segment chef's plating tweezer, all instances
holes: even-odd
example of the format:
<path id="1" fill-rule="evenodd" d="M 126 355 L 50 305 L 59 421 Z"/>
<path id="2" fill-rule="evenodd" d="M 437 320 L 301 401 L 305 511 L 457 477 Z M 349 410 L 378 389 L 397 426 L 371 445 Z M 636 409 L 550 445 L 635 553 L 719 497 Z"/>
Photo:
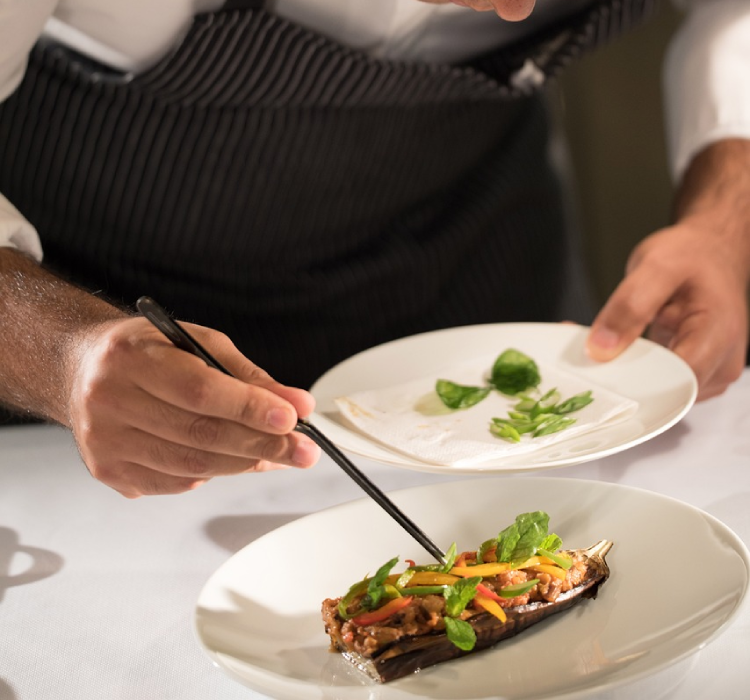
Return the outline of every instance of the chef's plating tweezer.
<path id="1" fill-rule="evenodd" d="M 433 543 L 419 527 L 410 519 L 336 447 L 331 440 L 307 420 L 299 419 L 294 429 L 308 436 L 374 500 L 420 544 L 428 552 L 442 564 L 446 563 L 446 554 Z M 144 296 L 138 299 L 136 306 L 141 313 L 177 347 L 202 359 L 205 363 L 229 376 L 234 376 L 225 368 L 158 304 L 151 298 Z"/>

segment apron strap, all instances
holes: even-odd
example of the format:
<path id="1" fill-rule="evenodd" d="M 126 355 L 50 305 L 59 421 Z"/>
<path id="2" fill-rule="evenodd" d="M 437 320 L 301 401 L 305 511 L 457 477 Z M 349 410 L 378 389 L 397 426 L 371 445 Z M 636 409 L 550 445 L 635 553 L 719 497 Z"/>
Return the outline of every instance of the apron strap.
<path id="1" fill-rule="evenodd" d="M 262 9 L 265 5 L 265 0 L 225 0 L 221 10 L 229 10 L 244 9 L 248 10 L 253 9 Z"/>

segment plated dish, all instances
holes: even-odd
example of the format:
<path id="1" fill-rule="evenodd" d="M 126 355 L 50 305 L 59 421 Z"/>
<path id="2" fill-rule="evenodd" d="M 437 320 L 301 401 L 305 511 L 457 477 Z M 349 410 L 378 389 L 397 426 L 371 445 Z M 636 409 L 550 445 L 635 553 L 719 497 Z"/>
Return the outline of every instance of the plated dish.
<path id="1" fill-rule="evenodd" d="M 566 324 L 520 323 L 460 327 L 408 337 L 367 350 L 339 364 L 320 378 L 311 389 L 317 401 L 317 410 L 311 421 L 342 449 L 364 457 L 395 466 L 436 473 L 508 473 L 560 467 L 600 458 L 624 450 L 654 437 L 678 422 L 694 403 L 697 393 L 697 382 L 690 368 L 675 354 L 648 340 L 639 339 L 621 356 L 609 363 L 596 363 L 588 359 L 584 350 L 588 328 Z M 430 375 L 450 377 L 452 368 L 480 356 L 493 354 L 510 347 L 522 350 L 539 362 L 577 376 L 638 403 L 637 410 L 624 420 L 562 441 L 531 453 L 506 454 L 501 457 L 465 466 L 433 464 L 416 459 L 368 436 L 348 421 L 336 407 L 336 399 L 359 392 L 387 388 Z"/>
<path id="2" fill-rule="evenodd" d="M 518 514 L 513 523 L 470 550 L 458 553 L 455 543 L 450 546 L 443 563 L 418 564 L 409 559 L 403 571 L 397 571 L 398 557 L 389 560 L 374 573 L 354 583 L 344 595 L 323 601 L 322 618 L 331 641 L 331 648 L 370 678 L 383 683 L 406 677 L 429 667 L 487 649 L 524 631 L 550 617 L 596 596 L 611 573 L 605 557 L 614 543 L 604 539 L 586 549 L 561 550 L 562 540 L 548 529 L 549 515 L 541 511 Z"/>
<path id="3" fill-rule="evenodd" d="M 501 698 L 514 699 L 589 697 L 658 672 L 693 654 L 727 628 L 747 596 L 750 577 L 750 554 L 734 532 L 704 512 L 665 496 L 608 483 L 538 476 L 493 478 L 431 485 L 390 494 L 397 505 L 415 519 L 436 542 L 445 547 L 455 541 L 459 549 L 470 548 L 517 513 L 544 509 L 564 543 L 592 543 L 604 536 L 617 543 L 607 557 L 613 573 L 593 603 L 543 621 L 527 631 L 488 650 L 427 669 L 383 685 L 368 680 L 337 654 L 332 654 L 321 624 L 321 601 L 395 556 L 424 561 L 425 553 L 371 500 L 356 501 L 299 519 L 255 541 L 229 559 L 208 581 L 196 602 L 195 625 L 201 645 L 212 660 L 236 681 L 279 700 L 330 698 L 358 700 L 363 697 L 391 700 L 422 698 Z M 682 576 L 690 576 L 689 593 L 680 593 Z M 548 650 L 540 671 L 539 649 Z M 682 566 L 665 567 L 665 561 L 680 562 Z M 698 569 L 711 575 L 690 575 Z"/>

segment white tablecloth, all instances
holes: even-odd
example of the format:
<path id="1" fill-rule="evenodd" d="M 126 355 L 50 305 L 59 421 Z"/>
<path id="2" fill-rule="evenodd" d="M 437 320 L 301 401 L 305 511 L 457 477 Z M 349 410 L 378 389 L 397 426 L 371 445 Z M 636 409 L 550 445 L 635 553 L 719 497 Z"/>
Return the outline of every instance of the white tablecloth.
<path id="1" fill-rule="evenodd" d="M 0 700 L 245 700 L 262 697 L 225 676 L 204 654 L 193 633 L 193 610 L 198 595 L 207 578 L 232 554 L 252 540 L 304 514 L 363 496 L 356 485 L 326 458 L 310 472 L 294 470 L 213 480 L 193 493 L 128 501 L 91 478 L 80 460 L 69 433 L 50 426 L 0 428 Z M 680 424 L 648 443 L 606 459 L 542 474 L 617 482 L 667 494 L 704 509 L 731 527 L 746 543 L 750 543 L 750 375 L 749 371 L 725 396 L 696 406 Z M 617 698 L 743 700 L 750 697 L 750 606 L 745 606 L 740 617 L 717 639 L 689 659 L 617 694 Z M 391 468 L 358 459 L 358 464 L 386 491 L 445 480 L 445 477 Z"/>

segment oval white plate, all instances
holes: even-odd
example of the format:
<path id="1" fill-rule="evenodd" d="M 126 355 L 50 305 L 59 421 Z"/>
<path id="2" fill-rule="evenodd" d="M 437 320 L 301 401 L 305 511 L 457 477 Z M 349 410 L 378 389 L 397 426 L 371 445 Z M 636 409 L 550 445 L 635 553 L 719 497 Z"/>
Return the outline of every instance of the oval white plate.
<path id="1" fill-rule="evenodd" d="M 589 328 L 567 324 L 520 323 L 459 327 L 412 336 L 369 349 L 346 360 L 324 374 L 310 389 L 317 400 L 317 410 L 311 421 L 342 449 L 382 463 L 433 473 L 506 473 L 560 467 L 600 458 L 627 449 L 654 437 L 678 422 L 695 402 L 698 382 L 689 366 L 675 354 L 648 340 L 638 339 L 623 355 L 608 363 L 597 363 L 587 358 L 584 348 Z M 625 421 L 593 431 L 527 454 L 509 455 L 468 467 L 459 467 L 428 464 L 389 449 L 352 426 L 338 411 L 333 399 L 359 391 L 383 388 L 433 374 L 448 373 L 451 366 L 484 354 L 499 353 L 510 347 L 521 349 L 540 362 L 580 376 L 639 403 L 638 411 Z"/>
<path id="2" fill-rule="evenodd" d="M 518 513 L 544 509 L 567 548 L 586 547 L 603 538 L 616 542 L 607 558 L 613 573 L 596 600 L 588 601 L 486 651 L 426 669 L 417 674 L 385 685 L 374 684 L 355 671 L 337 654 L 330 653 L 320 614 L 323 599 L 343 595 L 351 584 L 396 555 L 427 563 L 429 557 L 370 500 L 357 501 L 301 518 L 253 542 L 228 560 L 207 582 L 196 603 L 195 622 L 199 640 L 210 657 L 235 680 L 279 700 L 334 698 L 341 700 L 374 700 L 502 698 L 509 700 L 585 697 L 646 677 L 694 653 L 720 633 L 735 616 L 748 591 L 750 553 L 734 533 L 711 516 L 691 506 L 654 493 L 613 484 L 566 478 L 503 477 L 432 485 L 393 493 L 393 500 L 445 549 L 455 540 L 460 550 L 472 548 L 510 523 Z"/>

